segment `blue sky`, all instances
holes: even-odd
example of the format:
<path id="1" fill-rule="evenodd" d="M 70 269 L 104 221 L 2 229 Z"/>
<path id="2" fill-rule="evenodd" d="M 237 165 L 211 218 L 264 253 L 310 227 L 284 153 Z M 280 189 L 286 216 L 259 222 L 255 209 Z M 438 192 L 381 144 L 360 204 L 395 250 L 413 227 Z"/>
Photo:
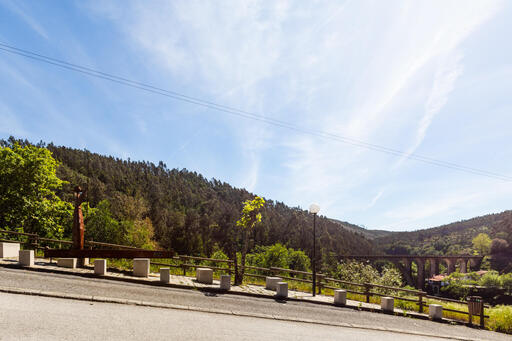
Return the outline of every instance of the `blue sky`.
<path id="1" fill-rule="evenodd" d="M 512 176 L 512 1 L 292 1 L 22 1 L 0 0 L 0 42 L 170 90 L 309 128 L 463 165 Z M 511 208 L 512 183 L 427 164 L 293 131 L 223 113 L 64 70 L 0 51 L 0 138 L 12 135 L 35 141 L 41 140 L 134 160 L 164 161 L 170 168 L 186 168 L 290 205 L 306 208 L 315 201 L 324 215 L 373 228 L 401 231 L 429 227 Z"/>

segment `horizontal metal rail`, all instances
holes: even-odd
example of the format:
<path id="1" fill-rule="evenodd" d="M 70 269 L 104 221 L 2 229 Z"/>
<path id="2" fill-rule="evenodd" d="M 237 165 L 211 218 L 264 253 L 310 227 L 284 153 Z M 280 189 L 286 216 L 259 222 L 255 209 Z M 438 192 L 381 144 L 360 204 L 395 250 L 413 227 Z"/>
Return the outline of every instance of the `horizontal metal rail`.
<path id="1" fill-rule="evenodd" d="M 28 237 L 26 244 L 31 244 L 35 249 L 45 249 L 45 257 L 105 258 L 165 258 L 183 262 L 182 264 L 171 264 L 155 262 L 151 262 L 152 265 L 179 268 L 183 269 L 185 274 L 187 268 L 196 268 L 203 267 L 218 271 L 234 272 L 233 265 L 235 261 L 228 259 L 216 259 L 204 257 L 181 255 L 176 255 L 171 251 L 158 251 L 146 250 L 131 246 L 92 241 L 84 241 L 89 247 L 97 246 L 116 248 L 119 250 L 54 250 L 39 246 L 39 242 L 73 245 L 72 241 L 40 237 L 36 234 L 5 230 L 0 230 L 0 233 Z M 363 288 L 364 292 L 350 289 L 346 289 L 347 292 L 367 297 L 365 301 L 369 302 L 370 296 L 386 296 L 405 301 L 412 302 L 418 305 L 420 313 L 427 304 L 424 298 L 444 302 L 451 302 L 467 306 L 468 302 L 428 295 L 426 292 L 368 283 L 356 283 L 328 277 L 322 274 L 317 274 L 319 288 L 336 290 L 341 288 L 328 285 L 329 282 Z M 266 268 L 246 265 L 244 269 L 276 274 L 285 272 L 298 275 L 309 276 L 311 279 L 283 276 L 279 277 L 287 280 L 307 283 L 312 283 L 312 276 L 310 272 L 274 267 Z M 405 293 L 418 296 L 418 299 L 396 296 L 370 291 L 375 288 Z M 186 263 L 186 260 L 195 260 L 203 262 L 222 263 L 228 264 L 229 268 Z M 469 312 L 442 307 L 444 311 L 469 315 Z M 263 278 L 268 276 L 247 272 L 243 275 L 248 277 Z M 427 256 L 433 258 L 441 257 L 446 258 L 455 256 Z M 353 256 L 353 258 L 364 257 L 381 257 L 379 256 Z M 457 257 L 472 258 L 474 257 L 462 255 Z M 0 239 L 5 242 L 13 242 L 13 240 Z M 387 258 L 399 258 L 404 256 L 391 256 Z M 483 308 L 491 308 L 486 303 Z M 475 315 L 487 318 L 487 315 Z"/>

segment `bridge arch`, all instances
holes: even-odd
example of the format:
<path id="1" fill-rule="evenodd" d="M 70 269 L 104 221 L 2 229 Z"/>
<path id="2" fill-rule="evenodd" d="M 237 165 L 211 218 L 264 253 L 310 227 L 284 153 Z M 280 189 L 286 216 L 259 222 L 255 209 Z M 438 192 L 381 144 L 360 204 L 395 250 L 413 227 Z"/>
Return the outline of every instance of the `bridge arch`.
<path id="1" fill-rule="evenodd" d="M 449 274 L 455 272 L 457 263 L 462 273 L 467 272 L 468 268 L 468 261 L 472 270 L 476 270 L 480 267 L 483 257 L 479 256 L 463 255 L 446 256 L 410 255 L 350 255 L 340 257 L 340 260 L 345 259 L 368 260 L 368 261 L 383 260 L 387 260 L 394 264 L 401 272 L 406 283 L 414 286 L 419 289 L 423 289 L 425 284 L 426 270 L 425 266 L 428 264 L 429 276 L 440 274 L 440 264 L 446 263 L 446 273 Z M 416 266 L 417 270 L 416 276 L 412 274 L 413 262 Z"/>

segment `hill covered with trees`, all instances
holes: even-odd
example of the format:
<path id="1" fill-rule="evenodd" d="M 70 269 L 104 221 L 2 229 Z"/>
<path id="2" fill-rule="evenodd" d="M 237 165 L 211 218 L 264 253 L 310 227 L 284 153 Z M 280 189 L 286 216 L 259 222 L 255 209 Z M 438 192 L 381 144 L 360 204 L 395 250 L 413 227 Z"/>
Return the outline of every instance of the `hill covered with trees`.
<path id="1" fill-rule="evenodd" d="M 501 213 L 486 215 L 441 226 L 433 228 L 425 229 L 409 232 L 396 232 L 374 239 L 374 241 L 381 251 L 390 254 L 427 254 L 432 255 L 455 254 L 473 254 L 476 250 L 473 241 L 479 234 L 484 234 L 488 236 L 489 249 L 487 253 L 492 253 L 496 254 L 505 253 L 512 253 L 512 211 L 508 210 Z M 491 244 L 494 244 L 494 250 L 491 250 Z"/>
<path id="2" fill-rule="evenodd" d="M 6 153 L 2 178 L 8 188 L 10 183 L 20 180 L 15 191 L 3 193 L 0 202 L 0 228 L 13 229 L 23 227 L 24 231 L 41 233 L 53 237 L 70 237 L 73 195 L 73 187 L 78 185 L 85 189 L 87 202 L 83 204 L 87 239 L 152 248 L 172 249 L 181 254 L 209 256 L 220 250 L 229 255 L 233 252 L 238 220 L 245 200 L 254 198 L 254 194 L 215 179 L 208 180 L 200 174 L 183 169 L 169 169 L 162 161 L 157 165 L 150 162 L 125 160 L 81 150 L 41 143 L 34 147 L 27 141 L 10 140 L 0 142 L 3 152 L 17 144 L 34 148 L 17 152 L 40 161 L 46 157 L 52 157 L 59 162 L 50 161 L 41 168 L 46 172 L 50 169 L 56 170 L 56 178 L 51 178 L 57 197 L 48 196 L 44 202 L 51 210 L 36 206 L 7 207 L 4 203 L 17 201 L 22 190 L 27 196 L 44 193 L 31 185 L 24 186 L 22 179 L 26 174 L 8 170 L 21 162 L 15 153 Z M 382 230 L 368 230 L 353 224 L 323 217 L 317 218 L 317 239 L 322 263 L 334 265 L 339 255 L 376 253 L 441 255 L 446 254 L 474 254 L 478 249 L 473 240 L 482 233 L 488 237 L 478 239 L 492 253 L 509 257 L 512 253 L 512 210 L 432 228 L 410 232 L 390 232 Z M 289 207 L 280 202 L 267 200 L 262 212 L 262 220 L 249 235 L 249 252 L 259 246 L 269 246 L 279 243 L 288 248 L 305 251 L 309 256 L 312 248 L 312 217 L 308 212 L 297 207 Z M 35 219 L 24 220 L 22 226 L 11 226 L 10 221 L 21 221 L 15 214 L 30 217 L 26 208 L 47 212 Z M 27 162 L 27 172 L 34 166 Z"/>
<path id="3" fill-rule="evenodd" d="M 63 202 L 73 202 L 73 187 L 79 185 L 85 190 L 87 203 L 83 205 L 86 227 L 86 238 L 101 241 L 167 249 L 171 248 L 181 254 L 210 256 L 219 249 L 228 254 L 232 253 L 236 222 L 240 217 L 244 200 L 253 198 L 254 194 L 215 179 L 208 180 L 200 174 L 183 169 L 170 169 L 162 161 L 157 165 L 150 162 L 125 160 L 93 153 L 89 151 L 57 146 L 40 142 L 37 147 L 48 149 L 58 162 L 57 177 L 66 182 L 56 192 Z M 251 233 L 249 247 L 272 245 L 276 243 L 309 253 L 312 248 L 312 216 L 305 210 L 289 207 L 280 202 L 267 200 L 262 212 L 263 219 Z M 317 219 L 317 243 L 322 259 L 338 255 L 371 253 L 374 245 L 360 233 L 347 230 L 338 224 L 324 217 Z M 1 146 L 8 147 L 18 143 L 23 146 L 30 145 L 29 141 L 19 141 L 12 138 L 1 142 Z M 64 236 L 69 238 L 70 226 L 69 221 L 64 228 Z M 28 232 L 32 228 L 29 224 L 23 228 Z"/>

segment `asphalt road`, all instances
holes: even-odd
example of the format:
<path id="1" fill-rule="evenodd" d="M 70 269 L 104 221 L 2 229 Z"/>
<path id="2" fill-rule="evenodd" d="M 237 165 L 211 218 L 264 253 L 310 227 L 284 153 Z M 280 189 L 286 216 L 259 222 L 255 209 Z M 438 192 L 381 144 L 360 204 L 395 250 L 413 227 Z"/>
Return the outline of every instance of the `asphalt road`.
<path id="1" fill-rule="evenodd" d="M 311 326 L 310 324 L 254 318 L 204 313 L 202 312 L 152 308 L 118 304 L 98 303 L 42 297 L 34 297 L 22 295 L 0 294 L 0 327 L 1 333 L 0 340 L 170 340 L 339 340 L 397 340 L 396 333 L 319 325 Z M 407 335 L 407 340 L 436 340 L 433 338 Z"/>
<path id="2" fill-rule="evenodd" d="M 18 320 L 24 320 L 20 314 L 17 319 L 10 317 L 23 313 L 23 309 L 30 311 L 33 307 L 35 314 L 29 318 L 40 326 L 40 335 L 49 337 L 58 325 L 54 325 L 61 317 L 72 325 L 81 320 L 77 318 L 66 318 L 66 314 L 62 315 L 62 307 L 69 305 L 70 311 L 85 309 L 82 316 L 87 316 L 87 321 L 96 321 L 105 327 L 112 323 L 117 328 L 129 330 L 133 333 L 133 338 L 124 334 L 123 338 L 133 339 L 137 335 L 135 327 L 151 326 L 150 330 L 155 333 L 155 338 L 166 335 L 174 337 L 196 339 L 206 338 L 211 339 L 215 336 L 226 339 L 228 335 L 243 339 L 261 338 L 266 333 L 280 334 L 278 339 L 286 339 L 287 335 L 293 335 L 293 339 L 300 339 L 300 335 L 308 336 L 317 331 L 325 334 L 327 339 L 335 338 L 352 339 L 385 339 L 386 335 L 394 335 L 393 339 L 413 340 L 415 336 L 404 334 L 354 328 L 347 328 L 245 317 L 189 311 L 111 304 L 102 304 L 31 296 L 0 294 L 0 324 L 7 320 L 7 327 L 12 336 L 26 331 L 27 326 Z M 191 309 L 215 309 L 253 315 L 277 316 L 289 319 L 310 319 L 329 324 L 342 322 L 370 328 L 384 328 L 423 333 L 431 335 L 458 337 L 469 339 L 498 340 L 510 340 L 510 336 L 496 333 L 411 318 L 393 316 L 330 306 L 324 306 L 303 302 L 278 302 L 272 299 L 238 296 L 227 294 L 213 296 L 198 291 L 120 282 L 96 278 L 84 278 L 75 276 L 46 273 L 0 267 L 0 286 L 17 288 L 128 299 L 187 306 Z M 101 328 L 97 332 L 89 322 L 81 337 L 90 333 L 102 333 Z M 347 329 L 351 329 L 350 337 L 345 337 L 343 333 Z M 181 327 L 177 328 L 163 328 L 167 325 Z M 7 316 L 4 307 L 11 307 Z M 45 323 L 53 328 L 46 331 Z M 117 334 L 110 334 L 110 338 L 117 338 Z M 30 339 L 31 335 L 19 334 Z M 138 320 L 146 322 L 139 325 Z M 79 324 L 76 330 L 82 330 Z M 111 325 L 108 330 L 115 330 Z M 317 335 L 312 339 L 320 339 Z"/>

